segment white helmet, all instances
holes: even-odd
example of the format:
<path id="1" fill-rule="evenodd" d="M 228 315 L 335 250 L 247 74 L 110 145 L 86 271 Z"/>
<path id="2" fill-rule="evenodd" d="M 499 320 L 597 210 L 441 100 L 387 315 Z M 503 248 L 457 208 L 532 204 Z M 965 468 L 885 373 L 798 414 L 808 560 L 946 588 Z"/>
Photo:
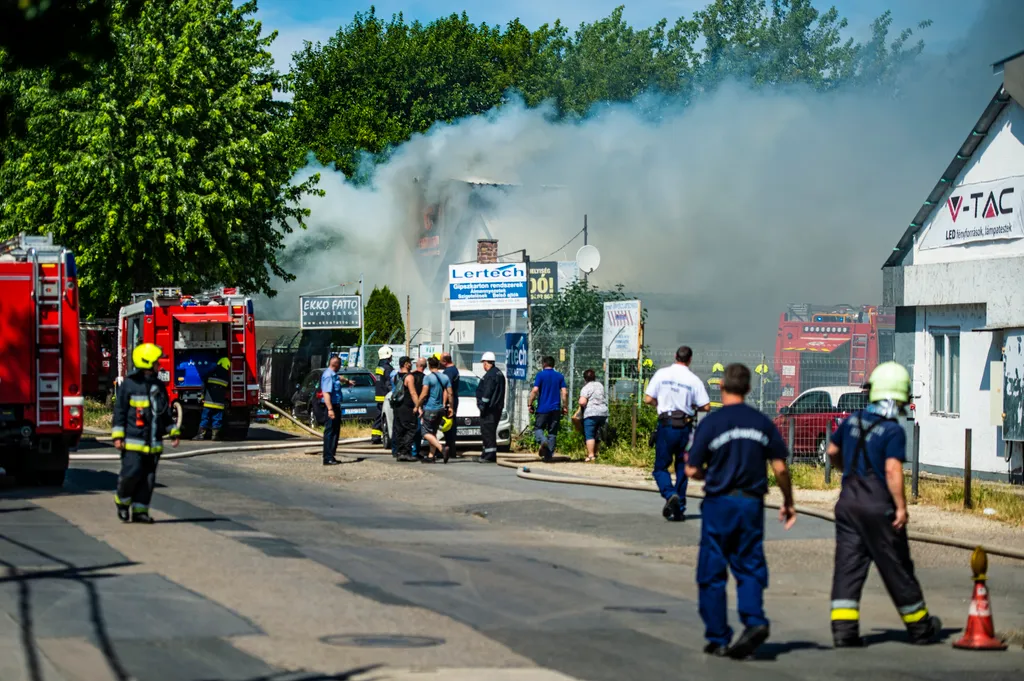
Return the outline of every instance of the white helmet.
<path id="1" fill-rule="evenodd" d="M 489 351 L 483 353 L 481 360 L 483 362 L 490 362 L 494 363 L 496 360 L 495 354 Z"/>
<path id="2" fill-rule="evenodd" d="M 378 355 L 379 359 L 391 359 L 393 355 L 393 351 L 391 347 L 387 346 L 382 346 L 378 351 Z"/>

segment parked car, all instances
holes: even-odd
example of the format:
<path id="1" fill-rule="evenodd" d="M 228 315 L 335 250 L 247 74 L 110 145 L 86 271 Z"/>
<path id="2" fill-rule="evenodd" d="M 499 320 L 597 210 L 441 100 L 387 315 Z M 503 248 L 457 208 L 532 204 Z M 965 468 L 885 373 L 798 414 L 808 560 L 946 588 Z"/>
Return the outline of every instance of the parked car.
<path id="1" fill-rule="evenodd" d="M 376 379 L 372 373 L 364 369 L 342 369 L 338 373 L 343 382 L 340 415 L 341 420 L 373 420 L 376 413 L 375 391 Z M 326 368 L 321 368 L 309 372 L 302 383 L 298 384 L 292 400 L 293 406 L 292 413 L 294 417 L 313 426 L 323 426 L 326 420 L 326 411 L 323 404 L 320 388 L 321 377 Z"/>
<path id="2" fill-rule="evenodd" d="M 460 375 L 459 398 L 459 408 L 456 417 L 458 432 L 458 446 L 473 445 L 482 445 L 478 408 L 476 404 L 476 392 L 480 379 L 473 375 L 464 372 Z M 506 406 L 497 428 L 497 445 L 501 451 L 507 451 L 511 444 L 511 426 Z M 389 399 L 385 400 L 384 407 L 383 439 L 385 448 L 391 448 L 391 436 L 394 419 Z M 425 440 L 420 446 L 425 446 Z"/>
<path id="3" fill-rule="evenodd" d="M 864 408 L 868 403 L 868 394 L 859 386 L 832 386 L 810 389 L 802 393 L 788 406 L 781 409 L 774 421 L 794 456 L 812 457 L 818 463 L 824 463 L 828 439 L 838 423 L 855 411 Z M 789 442 L 789 421 L 793 422 L 793 443 Z"/>

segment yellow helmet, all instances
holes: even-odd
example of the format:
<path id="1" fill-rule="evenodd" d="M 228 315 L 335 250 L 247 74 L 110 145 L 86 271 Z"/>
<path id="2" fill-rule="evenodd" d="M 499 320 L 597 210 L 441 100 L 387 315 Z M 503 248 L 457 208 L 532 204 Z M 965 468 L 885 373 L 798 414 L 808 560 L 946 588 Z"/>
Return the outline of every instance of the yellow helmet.
<path id="1" fill-rule="evenodd" d="M 440 428 L 441 432 L 448 432 L 452 427 L 454 422 L 452 418 L 447 416 L 443 416 L 441 421 Z"/>
<path id="2" fill-rule="evenodd" d="M 724 372 L 724 366 L 720 363 L 716 362 L 713 366 L 712 369 L 712 373 Z"/>
<path id="3" fill-rule="evenodd" d="M 136 369 L 152 369 L 156 363 L 163 355 L 163 351 L 161 347 L 152 343 L 144 343 L 135 347 L 132 354 L 133 363 Z"/>
<path id="4" fill-rule="evenodd" d="M 230 370 L 231 364 L 229 358 L 223 357 L 218 360 L 217 365 L 225 370 Z"/>
<path id="5" fill-rule="evenodd" d="M 869 378 L 870 388 L 869 401 L 874 402 L 886 399 L 891 399 L 903 403 L 908 403 L 911 384 L 911 378 L 906 368 L 895 362 L 885 362 L 877 366 Z"/>
<path id="6" fill-rule="evenodd" d="M 648 368 L 654 367 L 653 366 L 653 361 L 649 358 L 645 358 L 643 361 L 643 367 Z"/>

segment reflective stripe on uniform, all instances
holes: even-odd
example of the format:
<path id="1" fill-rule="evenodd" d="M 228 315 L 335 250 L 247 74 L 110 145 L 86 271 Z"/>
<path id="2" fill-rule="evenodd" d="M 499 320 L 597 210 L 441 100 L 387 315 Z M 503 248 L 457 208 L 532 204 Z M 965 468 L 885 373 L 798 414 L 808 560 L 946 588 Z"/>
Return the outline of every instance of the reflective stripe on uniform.
<path id="1" fill-rule="evenodd" d="M 180 429 L 176 428 L 172 428 L 169 432 L 169 436 L 175 438 L 181 437 L 180 436 Z"/>
<path id="2" fill-rule="evenodd" d="M 112 439 L 123 439 L 125 436 L 125 431 L 121 428 L 114 428 L 111 432 Z"/>
<path id="3" fill-rule="evenodd" d="M 225 405 L 219 403 L 206 401 L 203 404 L 204 407 L 217 410 L 221 410 L 225 409 Z"/>
<path id="4" fill-rule="evenodd" d="M 163 448 L 161 444 L 150 446 L 143 440 L 129 438 L 125 440 L 125 450 L 127 451 L 138 452 L 148 454 L 157 454 L 162 453 Z"/>
<path id="5" fill-rule="evenodd" d="M 382 436 L 383 434 L 381 430 L 375 429 L 371 429 L 371 436 Z"/>
<path id="6" fill-rule="evenodd" d="M 494 453 L 498 452 L 496 447 L 494 448 L 483 448 L 483 453 L 487 454 L 490 453 Z"/>
<path id="7" fill-rule="evenodd" d="M 831 621 L 855 621 L 859 620 L 859 601 L 848 599 L 834 599 L 831 603 Z"/>
<path id="8" fill-rule="evenodd" d="M 117 493 L 115 492 L 114 496 L 115 504 L 123 506 L 131 505 L 131 498 L 121 499 Z"/>
<path id="9" fill-rule="evenodd" d="M 144 513 L 148 513 L 149 508 L 146 504 L 134 503 L 131 506 L 133 512 L 139 513 L 140 512 Z"/>
<path id="10" fill-rule="evenodd" d="M 226 387 L 228 386 L 228 382 L 218 378 L 211 378 L 206 379 L 209 384 L 221 386 Z"/>
<path id="11" fill-rule="evenodd" d="M 923 600 L 918 602 L 908 606 L 899 607 L 898 610 L 904 623 L 908 624 L 917 622 L 928 616 L 928 611 Z"/>
<path id="12" fill-rule="evenodd" d="M 383 367 L 377 367 L 375 371 L 376 374 L 382 376 L 384 373 Z"/>
<path id="13" fill-rule="evenodd" d="M 150 406 L 150 401 L 148 397 L 141 397 L 131 396 L 129 399 L 129 403 L 131 407 L 142 408 L 146 408 Z"/>
<path id="14" fill-rule="evenodd" d="M 385 401 L 385 397 L 387 396 L 375 396 L 375 401 L 381 403 L 383 403 Z"/>

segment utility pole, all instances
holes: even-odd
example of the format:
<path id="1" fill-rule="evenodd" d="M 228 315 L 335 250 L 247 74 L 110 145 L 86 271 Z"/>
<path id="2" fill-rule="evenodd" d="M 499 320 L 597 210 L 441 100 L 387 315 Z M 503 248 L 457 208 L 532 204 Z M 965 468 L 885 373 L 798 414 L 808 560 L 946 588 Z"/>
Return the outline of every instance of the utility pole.
<path id="1" fill-rule="evenodd" d="M 359 357 L 360 363 L 356 366 L 365 366 L 365 356 L 364 358 L 366 341 L 365 336 L 365 326 L 364 287 L 364 278 L 363 273 L 360 273 L 359 292 L 360 299 L 361 343 Z"/>
<path id="2" fill-rule="evenodd" d="M 588 224 L 587 213 L 584 215 L 583 240 L 584 246 L 588 245 Z M 588 282 L 588 273 L 584 272 L 584 282 Z"/>
<path id="3" fill-rule="evenodd" d="M 410 356 L 411 330 L 411 312 L 410 297 L 407 293 L 406 316 L 406 340 L 405 344 L 406 348 L 406 356 Z"/>

